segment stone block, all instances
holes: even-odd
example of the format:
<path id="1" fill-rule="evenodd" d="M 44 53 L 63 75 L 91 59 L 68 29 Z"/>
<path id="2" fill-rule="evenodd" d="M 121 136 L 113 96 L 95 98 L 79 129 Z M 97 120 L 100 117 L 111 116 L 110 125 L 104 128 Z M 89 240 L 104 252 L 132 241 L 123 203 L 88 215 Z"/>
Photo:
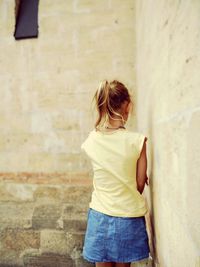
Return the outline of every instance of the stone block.
<path id="1" fill-rule="evenodd" d="M 83 203 L 81 200 L 78 205 L 78 203 L 72 203 L 74 204 L 69 203 L 65 203 L 63 209 L 63 218 L 66 219 L 73 219 L 71 218 L 78 219 L 85 219 L 87 218 L 88 208 L 88 203 Z"/>
<path id="2" fill-rule="evenodd" d="M 106 0 L 98 1 L 94 2 L 91 0 L 87 0 L 81 1 L 79 0 L 75 2 L 73 10 L 74 13 L 90 13 L 97 12 L 97 14 L 102 11 L 106 12 L 108 10 L 109 6 L 109 2 Z"/>
<path id="3" fill-rule="evenodd" d="M 6 75 L 10 75 L 10 73 L 14 73 L 17 75 L 19 75 L 22 71 L 23 69 L 26 65 L 26 58 L 22 56 L 21 52 L 22 47 L 22 43 L 15 42 L 15 41 L 10 38 L 13 38 L 11 34 L 10 36 L 9 33 L 4 40 L 4 44 L 6 44 L 6 46 L 4 46 L 5 52 L 0 54 L 0 67 L 1 75 L 8 76 Z M 9 54 L 11 59 L 13 60 L 8 60 L 6 57 L 7 54 Z M 16 101 L 19 96 L 18 94 L 17 94 L 16 95 L 15 93 L 14 98 Z M 26 45 L 31 42 L 30 40 L 28 41 L 27 41 Z M 12 63 L 15 62 L 15 64 Z M 13 29 L 14 31 L 14 26 Z"/>
<path id="4" fill-rule="evenodd" d="M 66 15 L 66 13 L 71 12 L 72 12 L 73 8 L 73 0 L 64 1 L 60 1 L 59 5 L 58 5 L 54 2 L 53 2 L 46 0 L 47 1 L 42 1 L 40 4 L 40 17 L 44 17 L 43 16 L 47 17 L 54 16 L 56 17 L 60 15 L 61 14 Z"/>
<path id="5" fill-rule="evenodd" d="M 36 191 L 35 189 L 34 194 L 33 196 L 36 201 L 56 202 L 60 202 L 62 199 L 62 188 L 59 186 L 45 186 L 39 185 L 41 186 L 37 186 Z"/>
<path id="6" fill-rule="evenodd" d="M 82 219 L 63 219 L 63 229 L 69 232 L 84 231 L 86 230 L 87 223 L 86 220 Z"/>
<path id="7" fill-rule="evenodd" d="M 82 205 L 76 205 L 66 204 L 63 211 L 63 229 L 69 232 L 85 231 L 87 226 L 87 218 L 88 206 Z"/>
<path id="8" fill-rule="evenodd" d="M 1 248 L 0 251 L 0 266 L 3 267 L 22 267 L 24 266 L 22 260 L 20 258 L 20 253 L 19 249 L 18 251 L 11 250 L 9 249 L 5 249 Z"/>
<path id="9" fill-rule="evenodd" d="M 72 154 L 66 153 L 60 153 L 56 154 L 55 158 L 56 160 L 55 164 L 55 168 L 56 172 L 58 170 L 62 172 L 77 172 L 82 171 L 81 168 L 77 163 L 81 161 L 82 157 L 80 154 L 80 152 L 78 153 L 70 153 Z"/>
<path id="10" fill-rule="evenodd" d="M 5 228 L 1 233 L 1 241 L 2 247 L 4 250 L 23 251 L 24 249 L 31 248 L 39 248 L 40 246 L 40 233 L 31 229 L 10 228 L 9 228 Z"/>
<path id="11" fill-rule="evenodd" d="M 60 218 L 61 214 L 61 206 L 56 204 L 46 204 L 42 205 L 43 204 L 36 206 L 34 209 L 32 219 L 32 228 L 35 229 L 55 229 L 57 225 L 57 220 Z"/>
<path id="12" fill-rule="evenodd" d="M 61 12 L 59 15 L 49 16 L 41 16 L 39 20 L 39 22 L 41 26 L 40 28 L 41 38 L 42 39 L 46 41 L 47 39 L 52 40 L 52 34 L 58 38 L 55 39 L 61 40 L 64 36 L 66 37 L 65 42 L 59 42 L 65 44 L 65 48 L 70 52 L 73 52 L 69 49 L 72 49 L 72 41 L 71 43 L 72 38 L 72 34 L 73 32 L 70 27 L 74 27 L 71 25 L 78 24 L 78 20 L 76 23 L 75 21 L 75 17 L 72 13 L 72 12 L 65 13 L 65 14 Z M 71 22 L 69 25 L 69 20 L 71 20 Z"/>
<path id="13" fill-rule="evenodd" d="M 18 115 L 20 114 L 9 112 L 5 113 L 5 111 L 1 112 L 0 113 L 0 126 L 1 132 L 2 134 L 15 133 L 15 134 L 30 133 L 30 128 L 31 130 L 30 123 L 30 115 L 25 113 Z"/>
<path id="14" fill-rule="evenodd" d="M 17 151 L 5 151 L 5 152 L 0 154 L 0 160 L 1 164 L 0 169 L 1 172 L 10 172 L 14 170 L 17 172 L 20 171 L 25 171 L 27 170 L 29 165 L 28 162 L 28 155 L 29 155 L 28 151 L 23 152 L 25 153 L 20 153 Z"/>
<path id="15" fill-rule="evenodd" d="M 83 243 L 84 243 L 85 231 L 82 231 L 78 232 L 80 231 L 68 232 L 67 230 L 65 237 L 66 237 L 67 247 L 67 252 L 69 255 L 73 255 L 73 252 L 76 251 L 81 251 L 82 253 Z"/>
<path id="16" fill-rule="evenodd" d="M 45 230 L 41 230 L 41 235 L 40 250 L 44 253 L 49 252 L 56 253 L 64 255 L 68 252 L 68 244 L 65 231 L 59 230 L 49 230 L 43 229 Z"/>
<path id="17" fill-rule="evenodd" d="M 26 201 L 26 202 L 30 201 L 31 203 L 34 199 L 33 198 L 33 194 L 36 188 L 36 186 L 35 185 L 21 184 L 4 182 L 0 182 L 0 201 L 7 201 L 22 202 L 22 203 Z"/>
<path id="18" fill-rule="evenodd" d="M 32 215 L 34 208 L 35 204 L 31 202 L 31 203 L 24 203 L 1 202 L 0 207 L 0 228 L 27 228 L 27 229 L 32 227 Z"/>
<path id="19" fill-rule="evenodd" d="M 76 185 L 78 186 L 72 186 L 64 187 L 63 190 L 63 201 L 69 203 L 76 205 L 79 205 L 80 203 L 84 203 L 87 205 L 89 202 L 91 198 L 92 188 L 92 186 L 80 186 Z"/>
<path id="20" fill-rule="evenodd" d="M 47 152 L 40 152 L 36 153 L 37 152 L 29 154 L 28 161 L 28 170 L 31 172 L 54 172 L 56 169 L 55 164 L 56 160 L 56 156 Z"/>
<path id="21" fill-rule="evenodd" d="M 43 254 L 33 255 L 24 255 L 24 266 L 27 267 L 76 267 L 74 262 L 69 255 L 61 255 L 53 253 L 41 253 Z"/>
<path id="22" fill-rule="evenodd" d="M 74 53 L 73 53 L 69 50 L 64 51 L 59 51 L 55 50 L 50 52 L 51 51 L 43 51 L 42 54 L 42 58 L 41 55 L 41 50 L 36 50 L 38 51 L 31 56 L 35 59 L 30 62 L 31 69 L 35 69 L 36 72 L 39 76 L 39 73 L 44 72 L 47 70 L 53 74 L 57 73 L 57 71 L 64 71 L 68 69 L 76 69 L 77 63 L 77 62 L 74 57 Z"/>

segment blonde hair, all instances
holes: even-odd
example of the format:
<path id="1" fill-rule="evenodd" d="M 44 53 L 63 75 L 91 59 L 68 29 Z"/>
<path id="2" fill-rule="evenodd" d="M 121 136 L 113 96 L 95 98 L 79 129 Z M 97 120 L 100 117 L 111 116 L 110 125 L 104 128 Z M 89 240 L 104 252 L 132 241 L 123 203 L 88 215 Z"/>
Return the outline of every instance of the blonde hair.
<path id="1" fill-rule="evenodd" d="M 93 100 L 95 100 L 96 108 L 98 112 L 98 118 L 95 124 L 95 126 L 96 130 L 104 126 L 104 124 L 108 121 L 109 117 L 113 119 L 114 120 L 119 120 L 112 117 L 112 115 L 116 115 L 121 117 L 123 123 L 125 122 L 123 117 L 120 113 L 116 112 L 121 109 L 122 104 L 126 101 L 129 102 L 127 103 L 132 102 L 131 97 L 128 90 L 124 84 L 116 80 L 111 81 L 110 83 L 106 80 L 104 80 L 100 82 L 99 86 L 94 95 Z"/>

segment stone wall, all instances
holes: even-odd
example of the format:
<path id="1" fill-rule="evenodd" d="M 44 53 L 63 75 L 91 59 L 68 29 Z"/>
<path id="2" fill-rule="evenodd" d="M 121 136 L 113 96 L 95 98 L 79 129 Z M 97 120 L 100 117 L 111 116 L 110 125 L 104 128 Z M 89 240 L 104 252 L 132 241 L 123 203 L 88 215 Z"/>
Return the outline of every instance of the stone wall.
<path id="1" fill-rule="evenodd" d="M 118 79 L 126 84 L 135 99 L 135 75 L 134 60 L 135 56 L 134 1 L 128 0 L 121 1 L 117 0 L 61 0 L 57 1 L 41 0 L 39 4 L 39 37 L 35 39 L 29 39 L 17 41 L 13 37 L 15 22 L 15 0 L 0 0 L 0 96 L 1 100 L 0 111 L 0 266 L 66 266 L 75 267 L 92 266 L 82 259 L 81 254 L 86 224 L 87 210 L 91 192 L 91 167 L 87 159 L 81 154 L 80 145 L 93 126 L 94 119 L 91 99 L 101 79 Z M 128 127 L 135 128 L 135 118 L 134 111 Z"/>
<path id="2" fill-rule="evenodd" d="M 199 154 L 200 150 L 199 141 L 200 119 L 200 77 L 199 73 L 200 65 L 200 1 L 178 1 L 159 0 L 153 1 L 137 0 L 136 5 L 136 86 L 138 91 L 137 96 L 137 121 L 138 129 L 148 133 L 150 141 L 152 144 L 149 153 L 149 166 L 151 171 L 150 182 L 150 190 L 147 197 L 151 200 L 151 217 L 154 235 L 154 240 L 156 255 L 155 265 L 161 267 L 200 267 L 200 215 L 199 211 L 200 195 L 200 183 L 199 174 L 200 159 Z"/>

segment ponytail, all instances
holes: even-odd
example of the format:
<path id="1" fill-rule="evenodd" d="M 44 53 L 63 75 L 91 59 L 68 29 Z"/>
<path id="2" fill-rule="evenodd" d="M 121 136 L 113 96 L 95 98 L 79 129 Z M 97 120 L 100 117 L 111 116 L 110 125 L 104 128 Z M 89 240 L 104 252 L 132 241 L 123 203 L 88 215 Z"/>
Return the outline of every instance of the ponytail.
<path id="1" fill-rule="evenodd" d="M 95 100 L 98 113 L 98 117 L 96 122 L 95 125 L 96 130 L 100 127 L 101 127 L 108 121 L 109 117 L 113 119 L 114 120 L 119 120 L 112 117 L 113 113 L 114 114 L 121 117 L 121 118 L 124 124 L 125 122 L 123 116 L 119 113 L 114 110 L 120 109 L 121 105 L 124 101 L 130 101 L 130 97 L 127 88 L 121 83 L 116 80 L 110 83 L 106 80 L 102 80 L 104 81 L 101 81 L 97 90 L 93 98 L 93 100 Z"/>
<path id="2" fill-rule="evenodd" d="M 95 125 L 96 130 L 100 124 L 101 123 L 103 118 L 105 119 L 107 111 L 107 104 L 109 100 L 109 94 L 110 86 L 107 80 L 103 80 L 105 81 L 100 82 L 99 87 L 96 92 L 94 96 L 95 102 L 96 100 L 96 105 L 98 113 L 98 117 L 96 122 Z"/>

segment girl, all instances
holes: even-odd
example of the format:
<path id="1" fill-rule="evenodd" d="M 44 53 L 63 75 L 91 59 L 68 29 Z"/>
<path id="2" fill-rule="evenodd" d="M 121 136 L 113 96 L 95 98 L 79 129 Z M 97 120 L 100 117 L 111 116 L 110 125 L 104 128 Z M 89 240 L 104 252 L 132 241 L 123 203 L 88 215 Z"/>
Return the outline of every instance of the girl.
<path id="1" fill-rule="evenodd" d="M 94 96 L 95 101 L 98 114 L 98 118 L 95 124 L 95 128 L 89 134 L 86 140 L 82 143 L 81 148 L 91 160 L 93 171 L 93 190 L 87 216 L 87 226 L 83 249 L 83 257 L 90 262 L 96 263 L 95 267 L 121 267 L 130 266 L 131 262 L 135 262 L 139 260 L 148 258 L 150 252 L 148 235 L 146 229 L 145 215 L 148 210 L 145 200 L 142 195 L 145 183 L 148 185 L 148 178 L 146 174 L 147 165 L 146 148 L 146 143 L 147 137 L 140 133 L 130 131 L 125 128 L 125 124 L 132 106 L 130 94 L 124 84 L 116 80 L 109 83 L 106 79 L 100 83 L 99 87 Z"/>

